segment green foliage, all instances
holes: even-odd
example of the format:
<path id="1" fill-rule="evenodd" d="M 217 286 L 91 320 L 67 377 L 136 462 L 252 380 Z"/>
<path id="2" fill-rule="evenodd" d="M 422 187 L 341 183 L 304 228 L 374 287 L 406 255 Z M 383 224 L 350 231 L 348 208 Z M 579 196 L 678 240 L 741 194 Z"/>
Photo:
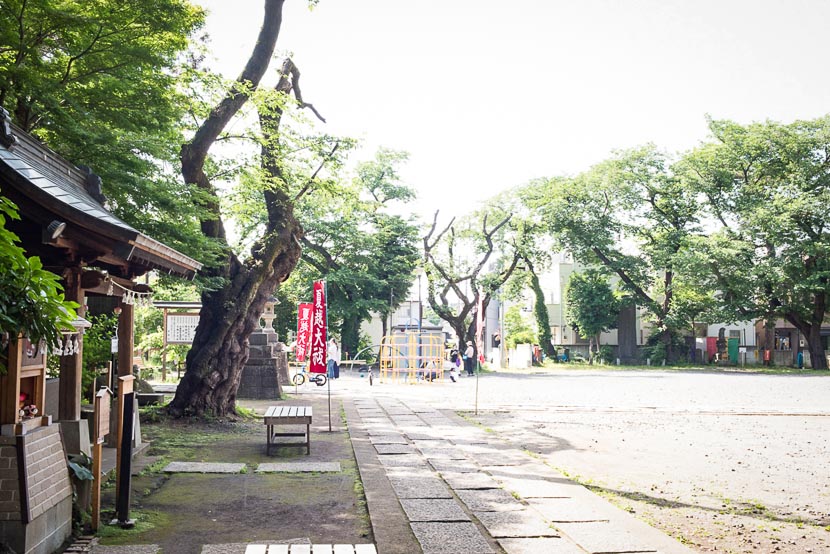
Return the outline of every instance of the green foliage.
<path id="1" fill-rule="evenodd" d="M 646 344 L 641 351 L 643 360 L 650 360 L 651 365 L 658 365 L 673 362 L 679 357 L 681 360 L 685 359 L 685 355 L 677 355 L 678 352 L 683 353 L 687 352 L 684 339 L 678 333 L 669 333 L 669 342 L 667 342 L 662 335 L 653 334 L 648 337 Z M 669 347 L 673 352 L 672 358 L 669 355 Z"/>
<path id="2" fill-rule="evenodd" d="M 620 278 L 619 287 L 650 313 L 659 332 L 667 329 L 667 319 L 674 300 L 672 283 L 682 269 L 681 260 L 687 258 L 690 238 L 700 231 L 698 197 L 673 172 L 667 157 L 651 145 L 618 153 L 612 158 L 573 178 L 552 179 L 528 192 L 528 202 L 540 211 L 544 222 L 558 244 L 572 252 L 577 260 L 587 265 L 598 265 Z"/>
<path id="3" fill-rule="evenodd" d="M 199 61 L 184 56 L 192 36 L 205 21 L 202 9 L 185 0 L 4 0 L 0 5 L 3 23 L 0 27 L 0 105 L 7 106 L 16 124 L 74 163 L 91 167 L 101 177 L 109 208 L 126 221 L 171 246 L 202 257 L 208 249 L 204 243 L 197 244 L 200 233 L 193 214 L 192 189 L 183 185 L 177 171 L 179 147 L 183 141 L 189 104 L 194 96 L 186 93 L 199 74 L 192 69 Z"/>
<path id="4" fill-rule="evenodd" d="M 83 356 L 84 366 L 82 370 L 82 391 L 86 392 L 91 390 L 92 383 L 113 358 L 111 351 L 111 339 L 116 335 L 118 316 L 111 313 L 103 313 L 98 315 L 89 316 L 88 319 L 93 325 L 85 331 L 83 342 Z"/>
<path id="5" fill-rule="evenodd" d="M 830 296 L 830 230 L 827 225 L 827 207 L 830 202 L 830 115 L 816 120 L 784 124 L 769 122 L 740 125 L 730 121 L 710 121 L 710 129 L 716 140 L 689 153 L 680 164 L 688 187 L 705 198 L 706 211 L 720 227 L 709 239 L 699 244 L 701 258 L 709 262 L 700 273 L 718 292 L 718 300 L 733 319 L 762 318 L 769 320 L 782 317 L 798 328 L 807 338 L 819 369 L 825 364 L 818 331 L 827 315 Z"/>
<path id="6" fill-rule="evenodd" d="M 597 358 L 604 363 L 610 363 L 614 361 L 614 352 L 612 347 L 608 345 L 603 345 L 599 347 L 597 354 Z"/>
<path id="7" fill-rule="evenodd" d="M 328 315 L 330 328 L 341 327 L 342 351 L 358 352 L 360 322 L 365 321 L 372 312 L 387 315 L 391 306 L 396 307 L 406 299 L 418 258 L 417 229 L 411 220 L 390 213 L 390 208 L 413 199 L 414 191 L 399 181 L 398 166 L 406 160 L 406 154 L 381 148 L 372 161 L 359 164 L 353 182 L 334 193 L 321 192 L 302 206 L 300 217 L 306 232 L 303 242 L 305 246 L 299 272 L 294 271 L 301 298 L 309 297 L 311 281 L 325 278 L 328 292 Z"/>
<path id="8" fill-rule="evenodd" d="M 566 288 L 566 319 L 569 325 L 583 337 L 588 338 L 593 338 L 616 327 L 619 311 L 618 303 L 605 275 L 596 269 L 588 269 L 583 272 L 576 272 L 571 275 Z"/>
<path id="9" fill-rule="evenodd" d="M 82 481 L 86 480 L 90 481 L 94 480 L 94 476 L 91 470 L 92 466 L 92 460 L 85 452 L 74 454 L 70 454 L 69 457 L 68 466 L 72 471 L 75 478 Z"/>
<path id="10" fill-rule="evenodd" d="M 57 345 L 61 329 L 71 329 L 71 323 L 75 316 L 76 303 L 64 300 L 58 276 L 44 269 L 39 257 L 27 257 L 24 251 L 19 245 L 19 238 L 7 228 L 7 220 L 19 218 L 16 206 L 6 198 L 0 196 L 0 266 L 3 270 L 0 274 L 0 335 L 10 339 L 22 334 L 36 344 L 42 341 L 49 345 Z M 0 370 L 6 369 L 0 361 Z"/>
<path id="11" fill-rule="evenodd" d="M 504 340 L 508 349 L 513 349 L 518 344 L 533 344 L 536 340 L 536 336 L 532 325 L 526 321 L 522 313 L 520 306 L 514 305 L 507 309 L 504 316 L 505 334 Z"/>

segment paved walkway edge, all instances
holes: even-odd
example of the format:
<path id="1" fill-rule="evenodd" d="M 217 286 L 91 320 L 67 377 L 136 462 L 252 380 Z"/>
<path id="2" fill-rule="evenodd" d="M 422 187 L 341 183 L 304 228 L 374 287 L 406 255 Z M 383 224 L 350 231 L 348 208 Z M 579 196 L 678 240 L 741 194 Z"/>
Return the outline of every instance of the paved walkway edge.
<path id="1" fill-rule="evenodd" d="M 354 453 L 367 502 L 367 508 L 378 553 L 383 554 L 414 554 L 422 551 L 420 545 L 411 529 L 409 522 L 386 475 L 385 467 L 379 462 L 376 452 L 368 437 L 366 430 L 352 400 L 344 397 L 343 403 Z"/>

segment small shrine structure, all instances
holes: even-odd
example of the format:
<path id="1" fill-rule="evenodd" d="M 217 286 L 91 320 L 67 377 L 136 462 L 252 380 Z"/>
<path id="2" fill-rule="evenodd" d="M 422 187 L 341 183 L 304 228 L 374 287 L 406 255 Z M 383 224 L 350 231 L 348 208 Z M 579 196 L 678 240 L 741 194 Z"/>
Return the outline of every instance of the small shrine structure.
<path id="1" fill-rule="evenodd" d="M 0 107 L 0 193 L 17 205 L 21 219 L 8 223 L 8 228 L 18 235 L 27 256 L 38 256 L 46 269 L 60 276 L 66 299 L 79 303 L 77 327 L 64 331 L 65 339 L 60 349 L 60 374 L 58 414 L 45 414 L 43 397 L 47 354 L 42 346 L 30 344 L 25 337 L 12 337 L 3 355 L 10 369 L 0 380 L 0 469 L 0 492 L 0 541 L 16 552 L 49 554 L 57 549 L 70 534 L 72 494 L 66 462 L 67 453 L 90 452 L 88 424 L 81 420 L 83 336 L 86 297 L 94 295 L 116 297 L 118 309 L 118 376 L 131 374 L 134 348 L 133 320 L 135 304 L 150 300 L 151 288 L 134 280 L 152 270 L 192 279 L 201 264 L 133 228 L 107 210 L 100 179 L 89 169 L 72 165 L 31 136 L 12 125 L 7 111 Z"/>

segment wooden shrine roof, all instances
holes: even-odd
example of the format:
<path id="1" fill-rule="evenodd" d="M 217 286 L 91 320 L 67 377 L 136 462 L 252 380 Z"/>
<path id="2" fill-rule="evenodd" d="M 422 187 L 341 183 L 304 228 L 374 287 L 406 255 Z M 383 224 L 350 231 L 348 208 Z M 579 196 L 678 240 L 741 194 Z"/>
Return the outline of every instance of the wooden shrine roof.
<path id="1" fill-rule="evenodd" d="M 20 235 L 24 247 L 30 255 L 39 255 L 46 267 L 64 267 L 69 264 L 80 264 L 104 268 L 112 274 L 129 280 L 152 269 L 191 279 L 202 266 L 199 262 L 144 234 L 108 211 L 103 204 L 105 200 L 100 191 L 100 178 L 89 171 L 76 167 L 47 148 L 31 136 L 10 124 L 7 112 L 0 110 L 0 161 L 0 192 L 18 205 L 22 221 L 16 223 L 15 231 Z M 64 231 L 58 238 L 51 240 L 43 233 L 52 221 L 67 223 Z"/>

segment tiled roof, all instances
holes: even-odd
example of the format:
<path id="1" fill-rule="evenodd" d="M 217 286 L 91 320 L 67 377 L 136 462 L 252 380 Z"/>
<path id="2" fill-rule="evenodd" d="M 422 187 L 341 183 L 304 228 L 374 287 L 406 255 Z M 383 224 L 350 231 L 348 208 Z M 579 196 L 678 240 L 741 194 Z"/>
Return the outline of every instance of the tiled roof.
<path id="1" fill-rule="evenodd" d="M 100 192 L 100 181 L 97 176 L 73 165 L 44 146 L 33 137 L 9 124 L 6 119 L 4 129 L 0 129 L 0 174 L 4 185 L 8 184 L 37 204 L 57 213 L 69 223 L 105 236 L 120 243 L 114 250 L 113 254 L 145 267 L 188 277 L 192 277 L 201 266 L 199 262 L 142 233 L 107 210 L 100 202 L 104 200 Z M 0 110 L 0 118 L 6 115 Z M 8 130 L 15 138 L 9 137 Z"/>

